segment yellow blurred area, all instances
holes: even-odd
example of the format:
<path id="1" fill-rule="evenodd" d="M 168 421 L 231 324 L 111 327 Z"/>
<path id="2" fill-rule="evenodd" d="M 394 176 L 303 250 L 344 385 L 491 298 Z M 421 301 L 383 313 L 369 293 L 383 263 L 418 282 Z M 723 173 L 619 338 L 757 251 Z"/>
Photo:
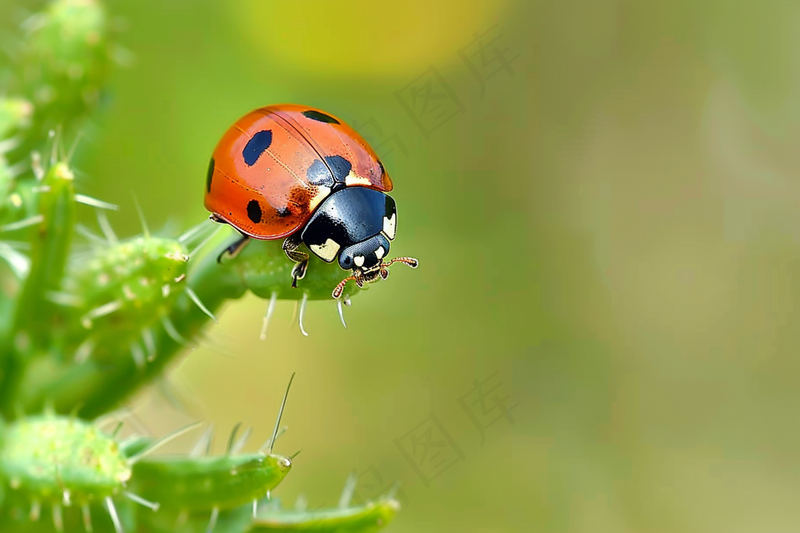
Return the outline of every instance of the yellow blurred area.
<path id="1" fill-rule="evenodd" d="M 233 22 L 241 28 L 247 43 L 259 55 L 276 59 L 289 70 L 312 71 L 327 76 L 354 79 L 378 76 L 394 78 L 415 74 L 420 68 L 439 61 L 450 62 L 457 58 L 456 52 L 467 43 L 478 29 L 504 18 L 513 0 L 488 0 L 473 2 L 458 0 L 442 0 L 434 2 L 415 0 L 398 3 L 383 3 L 366 0 L 339 2 L 310 2 L 299 8 L 295 2 L 266 2 L 261 0 L 227 3 Z"/>

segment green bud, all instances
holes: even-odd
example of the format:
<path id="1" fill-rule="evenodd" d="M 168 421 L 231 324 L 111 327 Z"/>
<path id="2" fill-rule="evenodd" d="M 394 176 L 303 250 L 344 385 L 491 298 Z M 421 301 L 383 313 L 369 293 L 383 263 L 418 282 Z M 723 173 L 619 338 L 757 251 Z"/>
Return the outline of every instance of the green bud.
<path id="1" fill-rule="evenodd" d="M 75 120 L 84 116 L 98 103 L 101 89 L 105 81 L 110 63 L 108 48 L 108 19 L 103 5 L 98 0 L 55 0 L 42 12 L 32 17 L 26 25 L 27 33 L 24 40 L 24 49 L 18 61 L 19 75 L 22 91 L 36 106 L 35 121 L 39 126 L 38 132 L 62 126 L 68 128 Z"/>
<path id="2" fill-rule="evenodd" d="M 145 236 L 95 250 L 89 257 L 77 256 L 70 269 L 61 290 L 49 295 L 59 301 L 52 336 L 61 347 L 62 358 L 53 357 L 39 358 L 28 363 L 28 370 L 15 398 L 27 410 L 38 410 L 47 402 L 61 412 L 69 411 L 77 402 L 87 409 L 94 409 L 96 401 L 103 405 L 101 413 L 114 406 L 120 397 L 158 373 L 175 351 L 168 352 L 156 342 L 164 328 L 162 320 L 175 305 L 185 288 L 185 277 L 188 257 L 185 248 L 175 240 Z"/>
<path id="3" fill-rule="evenodd" d="M 20 419 L 7 427 L 3 444 L 0 450 L 0 471 L 4 472 L 8 489 L 8 497 L 22 502 L 59 503 L 66 502 L 80 504 L 100 501 L 121 491 L 132 474 L 126 459 L 120 452 L 116 442 L 89 423 L 74 418 L 62 416 L 37 416 Z"/>
<path id="4" fill-rule="evenodd" d="M 180 457 L 149 457 L 135 463 L 131 485 L 134 492 L 146 499 L 160 503 L 162 511 L 170 510 L 183 511 L 209 511 L 214 508 L 221 510 L 231 509 L 259 499 L 279 484 L 291 469 L 291 460 L 285 456 L 255 453 L 235 456 L 201 457 L 196 458 Z"/>
<path id="5" fill-rule="evenodd" d="M 142 340 L 143 332 L 156 325 L 161 328 L 160 320 L 170 309 L 185 286 L 188 256 L 185 248 L 175 240 L 143 236 L 113 246 L 97 249 L 90 258 L 82 257 L 74 262 L 65 280 L 63 292 L 76 300 L 74 305 L 66 308 L 72 321 L 69 332 L 70 346 L 76 349 L 84 341 L 97 348 L 87 347 L 85 355 L 75 354 L 78 358 L 91 356 L 105 359 L 131 353 L 131 344 L 139 346 L 149 343 Z M 139 348 L 150 358 L 156 357 L 153 346 Z"/>

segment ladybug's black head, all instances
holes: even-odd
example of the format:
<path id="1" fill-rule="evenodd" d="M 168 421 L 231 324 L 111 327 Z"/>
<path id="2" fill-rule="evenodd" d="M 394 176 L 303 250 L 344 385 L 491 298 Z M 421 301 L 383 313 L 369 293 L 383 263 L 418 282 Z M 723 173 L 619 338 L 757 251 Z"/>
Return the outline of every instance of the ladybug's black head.
<path id="1" fill-rule="evenodd" d="M 395 201 L 383 192 L 368 188 L 354 186 L 342 189 L 332 194 L 321 204 L 302 231 L 301 238 L 308 248 L 325 262 L 333 262 L 338 255 L 340 267 L 346 270 L 352 270 L 352 275 L 334 291 L 334 298 L 339 297 L 346 281 L 352 279 L 360 286 L 366 283 L 387 278 L 389 263 L 382 262 L 390 251 L 390 241 L 395 238 L 397 217 Z"/>
<path id="2" fill-rule="evenodd" d="M 390 247 L 390 242 L 383 233 L 380 233 L 368 239 L 347 247 L 340 252 L 339 259 L 339 263 L 340 267 L 346 270 L 359 270 L 366 272 L 373 270 L 381 264 L 382 260 L 388 254 Z"/>
<path id="3" fill-rule="evenodd" d="M 330 195 L 319 207 L 312 216 L 301 233 L 302 240 L 311 251 L 326 262 L 332 262 L 339 256 L 339 265 L 346 270 L 372 270 L 388 255 L 391 240 L 396 236 L 396 209 L 394 200 L 383 192 L 363 187 L 348 187 Z"/>

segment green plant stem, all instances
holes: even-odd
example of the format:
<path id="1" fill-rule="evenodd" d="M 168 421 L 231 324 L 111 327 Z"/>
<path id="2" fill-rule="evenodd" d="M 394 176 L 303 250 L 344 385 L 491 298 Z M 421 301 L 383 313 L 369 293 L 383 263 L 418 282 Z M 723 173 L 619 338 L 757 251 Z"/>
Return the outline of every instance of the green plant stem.
<path id="1" fill-rule="evenodd" d="M 138 368 L 129 353 L 118 353 L 114 364 L 90 359 L 82 364 L 56 361 L 52 358 L 39 359 L 33 362 L 28 373 L 29 377 L 17 398 L 26 411 L 36 411 L 46 403 L 54 405 L 57 411 L 64 412 L 80 404 L 79 415 L 91 419 L 112 409 L 138 388 L 160 374 L 183 348 L 186 341 L 196 341 L 210 319 L 192 300 L 188 293 L 182 293 L 176 300 L 168 319 L 185 341 L 176 340 L 163 327 L 155 332 L 155 358 L 142 368 Z M 228 300 L 239 299 L 249 290 L 259 297 L 268 298 L 274 293 L 280 299 L 300 299 L 305 294 L 313 300 L 331 299 L 330 292 L 343 275 L 338 266 L 312 260 L 308 273 L 296 290 L 290 286 L 292 264 L 285 256 L 278 241 L 252 241 L 237 258 L 218 263 L 217 258 L 236 237 L 236 233 L 225 226 L 199 256 L 191 259 L 187 283 L 207 309 L 216 315 Z M 348 294 L 356 294 L 359 290 L 353 285 Z"/>
<path id="2" fill-rule="evenodd" d="M 0 388 L 0 410 L 8 417 L 13 417 L 15 399 L 28 361 L 37 353 L 47 349 L 50 336 L 48 316 L 52 314 L 53 305 L 46 297 L 48 292 L 58 290 L 64 271 L 72 241 L 76 219 L 76 205 L 72 173 L 64 163 L 56 163 L 48 171 L 41 185 L 42 190 L 38 198 L 38 215 L 41 219 L 33 233 L 31 256 L 31 269 L 25 281 L 13 312 L 12 327 L 0 342 L 0 351 L 6 355 L 5 367 Z"/>

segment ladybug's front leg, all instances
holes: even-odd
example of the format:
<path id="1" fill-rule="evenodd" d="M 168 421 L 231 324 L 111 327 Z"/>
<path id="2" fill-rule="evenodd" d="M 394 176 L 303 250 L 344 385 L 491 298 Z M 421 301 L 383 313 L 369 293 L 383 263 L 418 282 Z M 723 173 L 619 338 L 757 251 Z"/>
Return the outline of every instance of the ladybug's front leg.
<path id="1" fill-rule="evenodd" d="M 296 263 L 292 270 L 292 287 L 297 288 L 297 280 L 302 279 L 305 275 L 308 266 L 309 254 L 300 250 L 299 248 L 302 242 L 298 234 L 293 234 L 286 238 L 283 243 L 282 248 L 289 259 Z"/>
<path id="2" fill-rule="evenodd" d="M 221 263 L 225 260 L 232 259 L 236 257 L 250 240 L 250 236 L 242 235 L 238 239 L 227 247 L 217 258 L 217 262 Z"/>

